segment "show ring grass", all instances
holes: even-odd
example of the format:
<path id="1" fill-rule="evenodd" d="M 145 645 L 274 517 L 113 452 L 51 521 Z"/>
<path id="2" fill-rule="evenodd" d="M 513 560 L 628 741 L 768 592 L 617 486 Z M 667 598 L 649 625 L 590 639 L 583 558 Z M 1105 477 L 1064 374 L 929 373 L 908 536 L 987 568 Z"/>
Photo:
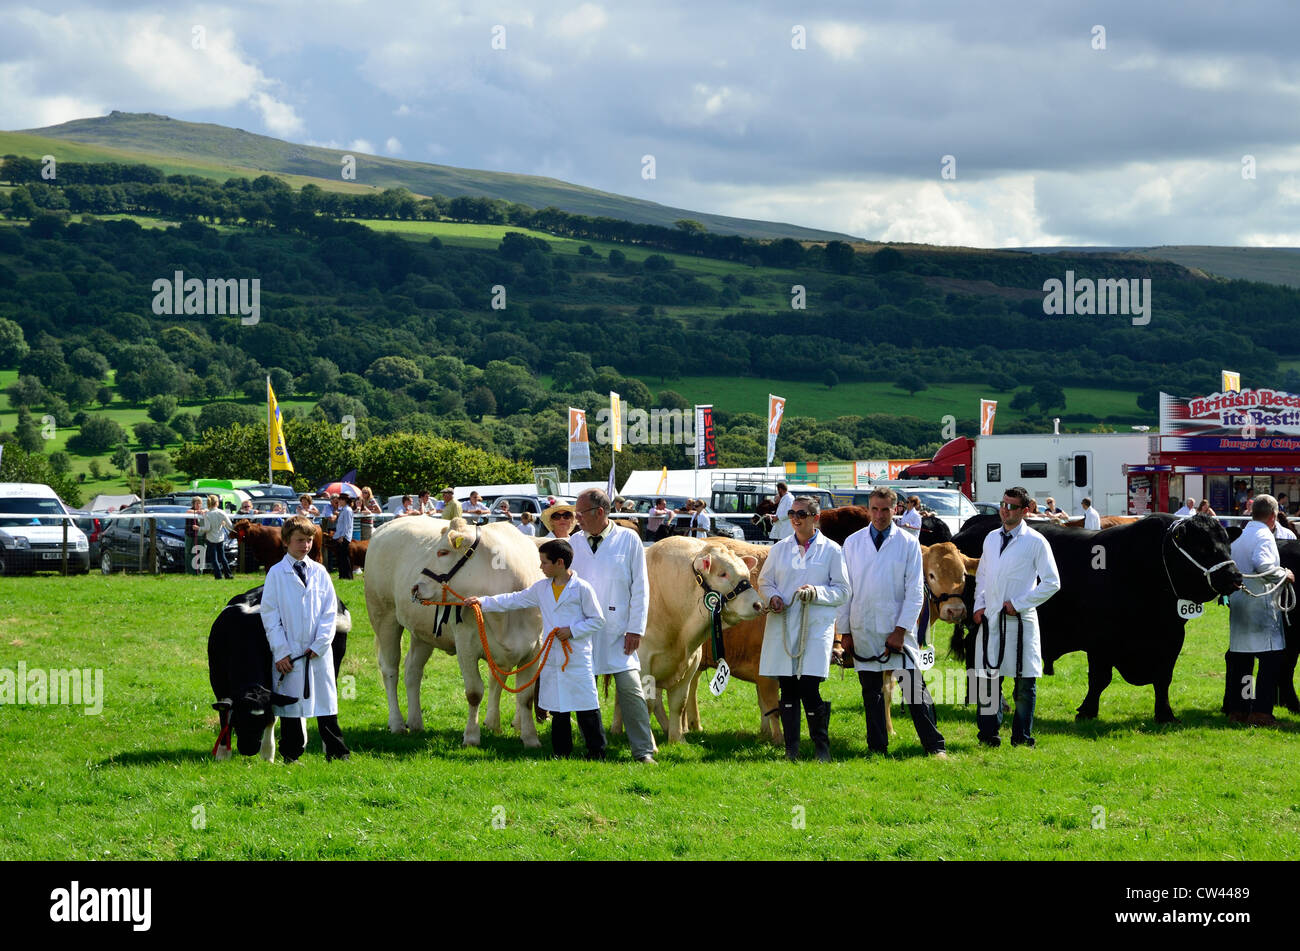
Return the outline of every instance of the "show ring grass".
<path id="1" fill-rule="evenodd" d="M 937 710 L 951 759 L 942 763 L 923 756 L 905 710 L 896 706 L 890 756 L 867 758 L 861 698 L 855 678 L 834 671 L 822 691 L 832 702 L 832 765 L 814 763 L 804 727 L 805 761 L 793 766 L 755 735 L 758 713 L 753 687 L 735 680 L 720 699 L 701 689 L 703 729 L 678 746 L 662 744 L 656 768 L 631 764 L 625 737 L 614 737 L 608 763 L 550 760 L 546 725 L 542 751 L 525 752 L 516 731 L 485 735 L 481 749 L 462 748 L 465 700 L 455 659 L 436 651 L 424 675 L 425 733 L 391 736 L 360 580 L 337 583 L 355 621 L 342 676 L 341 723 L 354 754 L 349 762 L 326 764 L 313 725 L 308 753 L 294 767 L 253 758 L 218 763 L 210 755 L 217 729 L 206 669 L 206 640 L 212 620 L 228 598 L 259 583 L 252 575 L 217 584 L 209 577 L 92 576 L 0 579 L 0 669 L 103 668 L 105 695 L 102 715 L 88 716 L 75 706 L 0 706 L 0 751 L 6 807 L 0 811 L 0 859 L 556 858 L 837 859 L 1289 859 L 1300 853 L 1300 815 L 1294 773 L 1298 718 L 1280 710 L 1281 730 L 1229 728 L 1220 712 L 1228 609 L 1213 605 L 1189 627 L 1170 697 L 1181 724 L 1155 725 L 1151 689 L 1115 681 L 1103 696 L 1099 721 L 1077 723 L 1073 711 L 1086 692 L 1086 658 L 1069 654 L 1039 686 L 1035 750 L 977 747 L 972 708 L 944 705 Z M 505 699 L 502 720 L 508 724 L 514 703 Z"/>

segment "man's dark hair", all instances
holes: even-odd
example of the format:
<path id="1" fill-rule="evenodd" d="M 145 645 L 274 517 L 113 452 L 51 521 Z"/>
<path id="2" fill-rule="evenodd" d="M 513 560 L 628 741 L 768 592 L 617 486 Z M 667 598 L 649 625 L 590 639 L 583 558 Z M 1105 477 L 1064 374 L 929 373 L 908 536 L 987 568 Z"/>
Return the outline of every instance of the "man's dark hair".
<path id="1" fill-rule="evenodd" d="M 546 556 L 552 562 L 562 562 L 566 568 L 571 567 L 573 556 L 573 549 L 569 542 L 562 539 L 551 539 L 539 546 L 539 553 Z"/>
<path id="2" fill-rule="evenodd" d="M 1017 503 L 1026 508 L 1028 507 L 1029 495 L 1028 490 L 1020 486 L 1015 486 L 1004 491 L 1004 497 L 1010 497 L 1015 499 Z"/>

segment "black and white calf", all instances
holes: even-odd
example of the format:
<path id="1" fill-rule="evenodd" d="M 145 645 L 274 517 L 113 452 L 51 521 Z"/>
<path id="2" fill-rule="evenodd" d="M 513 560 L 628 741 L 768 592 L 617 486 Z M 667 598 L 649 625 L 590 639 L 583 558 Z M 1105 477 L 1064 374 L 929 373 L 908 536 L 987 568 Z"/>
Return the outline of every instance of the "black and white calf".
<path id="1" fill-rule="evenodd" d="M 275 751 L 271 672 L 273 663 L 260 612 L 263 586 L 232 597 L 212 625 L 208 643 L 209 676 L 220 718 L 220 734 L 213 753 L 218 760 L 230 759 L 232 755 L 232 736 L 241 755 L 251 756 L 259 752 L 268 762 L 274 759 Z M 334 671 L 337 678 L 346 647 L 347 634 L 351 628 L 351 618 L 343 602 L 339 599 L 332 648 Z"/>

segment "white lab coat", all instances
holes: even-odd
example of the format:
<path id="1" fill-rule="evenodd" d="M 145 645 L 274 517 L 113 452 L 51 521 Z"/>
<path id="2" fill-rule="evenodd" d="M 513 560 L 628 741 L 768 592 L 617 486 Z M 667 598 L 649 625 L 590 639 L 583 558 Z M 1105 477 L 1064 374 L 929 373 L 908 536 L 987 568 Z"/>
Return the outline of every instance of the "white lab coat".
<path id="1" fill-rule="evenodd" d="M 702 539 L 707 538 L 711 525 L 711 519 L 707 512 L 699 511 L 692 516 L 690 533 L 691 537 Z"/>
<path id="2" fill-rule="evenodd" d="M 828 676 L 838 607 L 850 598 L 851 590 L 841 547 L 818 531 L 804 552 L 793 535 L 772 546 L 758 580 L 758 588 L 765 604 L 774 596 L 780 596 L 786 606 L 780 614 L 770 613 L 766 617 L 759 672 L 762 676 Z M 804 584 L 815 586 L 815 599 L 808 603 L 796 600 L 795 591 Z M 807 635 L 801 664 L 796 668 L 792 653 L 797 653 L 806 616 Z"/>
<path id="3" fill-rule="evenodd" d="M 989 626 L 989 659 L 984 656 L 982 629 L 977 630 L 975 668 L 979 676 L 997 676 L 984 671 L 991 660 L 996 660 L 1000 649 L 1000 621 L 1004 602 L 1009 601 L 1019 614 L 1007 617 L 1007 642 L 999 672 L 1003 676 L 1017 676 L 1017 641 L 1024 644 L 1023 677 L 1042 677 L 1044 667 L 1036 608 L 1061 588 L 1060 578 L 1050 546 L 1045 537 L 1033 530 L 1023 520 L 1014 531 L 1005 551 L 1001 551 L 1001 530 L 995 530 L 986 537 L 976 577 L 975 612 L 984 609 Z"/>
<path id="4" fill-rule="evenodd" d="M 1281 612 L 1274 597 L 1253 597 L 1240 589 L 1231 595 L 1229 601 L 1230 612 L 1229 623 L 1230 632 L 1229 651 L 1254 653 L 1281 650 L 1285 645 Z M 1235 565 L 1243 574 L 1275 571 L 1280 574 L 1280 557 L 1276 541 L 1265 523 L 1253 520 L 1244 526 L 1242 533 L 1230 546 Z M 1276 581 L 1276 577 L 1244 580 L 1249 590 L 1257 593 Z"/>
<path id="5" fill-rule="evenodd" d="M 778 502 L 775 514 L 776 519 L 769 532 L 769 537 L 775 541 L 790 537 L 793 533 L 793 526 L 789 519 L 789 512 L 793 508 L 794 498 L 792 493 L 787 492 Z"/>
<path id="6" fill-rule="evenodd" d="M 1100 530 L 1101 527 L 1100 518 L 1095 506 L 1090 506 L 1084 510 L 1083 519 L 1083 528 L 1090 530 Z"/>
<path id="7" fill-rule="evenodd" d="M 901 517 L 900 521 L 903 527 L 914 533 L 914 535 L 918 535 L 922 527 L 922 517 L 918 509 L 908 509 Z"/>
<path id="8" fill-rule="evenodd" d="M 645 550 L 637 533 L 610 522 L 596 555 L 592 554 L 587 534 L 581 531 L 569 539 L 574 551 L 573 569 L 578 576 L 589 582 L 596 591 L 598 602 L 605 617 L 603 629 L 593 636 L 593 669 L 596 676 L 640 669 L 638 652 L 624 654 L 624 634 L 644 635 L 649 601 Z"/>
<path id="9" fill-rule="evenodd" d="M 551 580 L 545 577 L 519 592 L 480 598 L 480 608 L 485 613 L 515 610 L 537 607 L 541 610 L 543 638 L 555 628 L 569 626 L 572 636 L 568 642 L 571 653 L 566 662 L 561 640 L 555 638 L 538 680 L 538 705 L 545 710 L 557 713 L 600 709 L 592 661 L 592 636 L 603 629 L 604 617 L 592 586 L 574 573 L 568 580 L 557 601 L 554 597 Z M 525 679 L 536 670 L 531 667 Z"/>
<path id="10" fill-rule="evenodd" d="M 1280 522 L 1276 524 L 1276 529 L 1274 535 L 1276 541 L 1280 542 L 1288 540 L 1297 540 L 1297 535 L 1292 531 L 1284 526 Z"/>
<path id="11" fill-rule="evenodd" d="M 294 571 L 292 557 L 287 554 L 267 571 L 261 606 L 261 616 L 272 655 L 272 692 L 302 698 L 304 690 L 304 670 L 310 670 L 311 696 L 291 705 L 273 707 L 274 715 L 303 718 L 337 714 L 338 708 L 331 644 L 335 633 L 336 597 L 328 572 L 322 565 L 309 557 L 305 562 L 307 578 L 306 588 Z M 317 655 L 308 662 L 306 658 L 295 661 L 293 670 L 285 676 L 274 670 L 274 662 L 284 657 L 297 657 L 309 649 Z"/>
<path id="12" fill-rule="evenodd" d="M 868 526 L 849 536 L 844 545 L 844 555 L 852 588 L 852 598 L 840 607 L 837 627 L 840 633 L 853 635 L 853 652 L 863 657 L 877 657 L 885 650 L 887 637 L 899 626 L 905 629 L 904 646 L 908 660 L 893 652 L 886 662 L 854 660 L 855 671 L 876 671 L 908 668 L 916 669 L 919 656 L 917 625 L 925 597 L 923 560 L 918 538 L 894 525 L 877 552 Z"/>

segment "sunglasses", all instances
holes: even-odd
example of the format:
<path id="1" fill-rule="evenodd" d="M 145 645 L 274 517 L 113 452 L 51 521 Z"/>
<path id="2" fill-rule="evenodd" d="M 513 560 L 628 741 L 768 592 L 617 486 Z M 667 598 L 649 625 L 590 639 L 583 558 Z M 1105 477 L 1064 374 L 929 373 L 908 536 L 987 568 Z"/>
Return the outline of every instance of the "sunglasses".
<path id="1" fill-rule="evenodd" d="M 792 509 L 789 514 L 791 518 L 800 518 L 798 519 L 812 518 L 816 514 L 802 509 L 796 510 Z"/>
<path id="2" fill-rule="evenodd" d="M 573 513 L 569 512 L 557 512 L 559 513 L 554 513 L 551 517 L 552 520 L 561 519 L 569 519 L 573 518 Z"/>
<path id="3" fill-rule="evenodd" d="M 1018 510 L 1024 508 L 1025 506 L 1018 504 L 1009 504 L 1004 501 L 1000 503 L 1000 508 L 1005 508 L 1011 510 Z"/>

